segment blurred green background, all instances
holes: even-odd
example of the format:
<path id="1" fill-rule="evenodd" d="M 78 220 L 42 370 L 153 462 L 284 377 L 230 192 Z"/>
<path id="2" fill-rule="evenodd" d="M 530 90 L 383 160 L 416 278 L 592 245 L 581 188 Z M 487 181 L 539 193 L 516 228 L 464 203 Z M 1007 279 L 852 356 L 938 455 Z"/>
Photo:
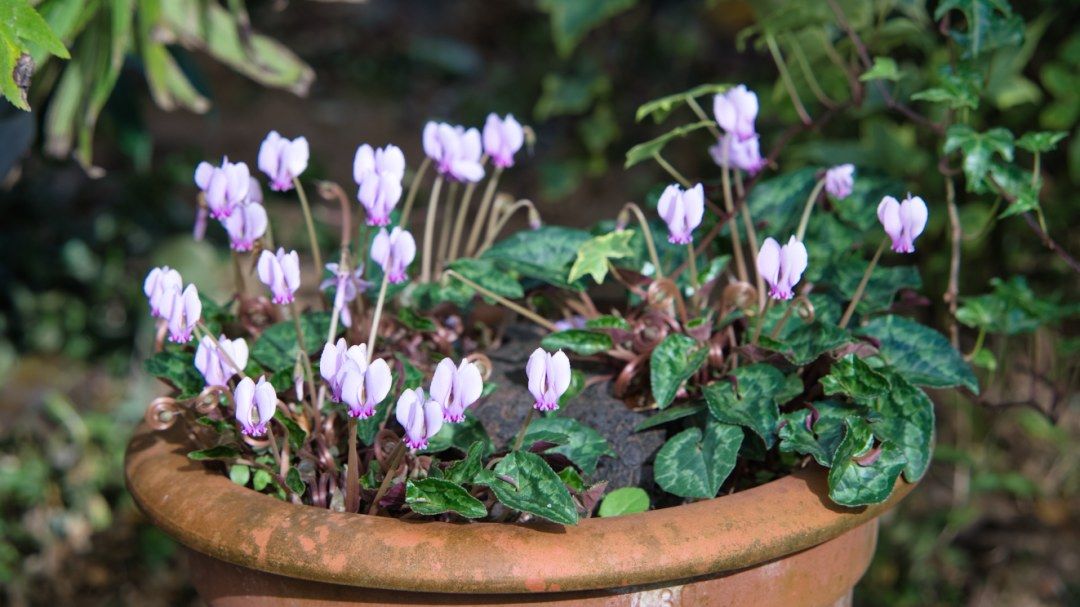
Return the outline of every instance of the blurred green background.
<path id="1" fill-rule="evenodd" d="M 194 165 L 224 155 L 251 163 L 267 130 L 307 136 L 312 146 L 312 175 L 349 184 L 352 155 L 358 143 L 399 144 L 413 168 L 420 162 L 420 127 L 430 118 L 480 126 L 488 111 L 512 112 L 538 132 L 536 149 L 502 180 L 505 188 L 538 203 L 546 222 L 583 226 L 610 217 L 628 200 L 640 200 L 667 177 L 651 165 L 622 170 L 625 149 L 664 130 L 634 121 L 635 108 L 645 101 L 707 82 L 745 82 L 760 94 L 763 151 L 771 148 L 798 119 L 761 34 L 775 31 L 799 95 L 813 116 L 847 99 L 847 84 L 815 32 L 826 31 L 843 57 L 854 56 L 821 0 L 793 3 L 684 0 L 322 1 L 215 2 L 200 0 L 145 0 L 109 3 L 35 2 L 52 24 L 69 10 L 87 17 L 61 33 L 73 62 L 41 61 L 29 93 L 30 114 L 0 103 L 0 478 L 0 605 L 198 605 L 187 583 L 183 554 L 168 538 L 144 522 L 123 489 L 122 456 L 127 437 L 160 387 L 140 369 L 153 340 L 140 280 L 152 265 L 170 263 L 211 292 L 229 276 L 223 235 L 213 226 L 207 242 L 192 241 Z M 1080 400 L 1077 396 L 1077 317 L 1080 281 L 1017 217 L 989 223 L 997 209 L 993 195 L 961 193 L 959 207 L 965 235 L 959 293 L 969 297 L 993 292 L 992 279 L 1024 275 L 1030 291 L 997 287 L 1016 328 L 985 339 L 990 358 L 980 361 L 984 393 L 977 401 L 946 393 L 937 398 L 938 444 L 934 465 L 919 489 L 884 520 L 877 558 L 855 595 L 862 605 L 1080 605 Z M 1080 251 L 1080 136 L 1080 41 L 1078 4 L 1041 0 L 1014 4 L 1021 38 L 998 31 L 972 124 L 1024 131 L 1061 129 L 1070 135 L 1043 159 L 1042 207 L 1051 236 L 1074 254 Z M 931 220 L 917 256 L 925 289 L 905 303 L 946 331 L 949 240 L 937 141 L 904 120 L 867 86 L 867 99 L 811 135 L 799 134 L 778 159 L 779 170 L 854 162 L 860 170 L 900 177 L 931 206 Z M 874 55 L 894 57 L 900 71 L 894 90 L 901 99 L 930 86 L 950 53 L 931 16 L 937 2 L 841 2 Z M 690 177 L 716 176 L 702 140 L 687 139 L 669 147 L 668 158 Z M 268 202 L 277 217 L 299 211 L 283 199 Z M 970 352 L 978 331 L 961 326 L 962 349 Z M 75 65 L 105 75 L 94 78 L 67 76 Z M 991 11 L 999 2 L 974 0 L 958 4 Z M 130 10 L 126 29 L 112 17 Z"/>

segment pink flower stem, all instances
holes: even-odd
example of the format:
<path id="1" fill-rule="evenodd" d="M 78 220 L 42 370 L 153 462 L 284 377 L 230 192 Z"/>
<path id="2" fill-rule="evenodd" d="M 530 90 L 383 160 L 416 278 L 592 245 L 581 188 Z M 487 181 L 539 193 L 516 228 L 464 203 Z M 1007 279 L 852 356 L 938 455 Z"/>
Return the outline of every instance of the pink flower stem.
<path id="1" fill-rule="evenodd" d="M 729 166 L 729 146 L 722 144 L 722 182 L 725 206 L 725 211 L 729 215 L 728 225 L 731 236 L 733 252 L 736 264 L 737 274 L 741 282 L 748 282 L 748 274 L 741 246 L 741 242 L 735 220 L 735 211 L 731 188 L 731 179 Z"/>
<path id="2" fill-rule="evenodd" d="M 886 237 L 879 246 L 874 256 L 867 267 L 853 296 L 838 325 L 841 329 L 846 328 L 856 308 L 864 293 L 873 271 L 877 264 L 889 241 Z"/>
<path id="3" fill-rule="evenodd" d="M 801 242 L 803 241 L 810 217 L 811 213 L 822 190 L 825 185 L 825 179 L 821 178 L 815 185 L 805 204 L 803 212 L 795 234 L 796 239 Z"/>
<path id="4" fill-rule="evenodd" d="M 390 485 L 401 459 L 405 454 L 406 450 L 406 446 L 403 438 L 396 446 L 388 461 L 388 466 L 377 492 L 368 511 L 368 515 L 375 515 L 378 511 L 380 501 L 389 489 Z"/>
<path id="5" fill-rule="evenodd" d="M 624 206 L 619 215 L 621 216 L 627 212 L 633 213 L 637 219 L 651 260 L 654 265 L 657 279 L 664 279 L 663 271 L 653 239 L 651 229 L 643 213 L 637 204 L 632 202 L 627 202 Z M 617 223 L 625 223 L 618 220 Z"/>
<path id="6" fill-rule="evenodd" d="M 772 304 L 773 300 L 772 298 L 767 298 L 765 306 L 760 310 L 751 343 L 757 346 L 761 334 L 767 313 Z"/>
<path id="7" fill-rule="evenodd" d="M 486 187 L 470 232 L 468 240 L 464 249 L 464 254 L 468 256 L 475 255 L 481 233 L 482 227 L 485 223 L 485 218 L 489 213 L 496 189 L 503 170 L 502 167 L 495 167 Z M 490 219 L 487 223 L 492 226 Z"/>
<path id="8" fill-rule="evenodd" d="M 222 359 L 230 366 L 237 371 L 241 378 L 247 377 L 243 369 L 239 367 L 231 357 L 221 346 L 217 339 L 201 321 L 196 326 L 196 333 L 201 333 L 209 338 L 216 351 Z"/>
<path id="9" fill-rule="evenodd" d="M 691 302 L 697 313 L 699 306 L 700 285 L 698 271 L 696 261 L 696 253 L 692 242 L 687 244 L 688 258 L 688 270 L 690 274 L 690 280 L 693 290 L 691 298 Z"/>
<path id="10" fill-rule="evenodd" d="M 313 371 L 305 346 L 305 342 L 299 310 L 294 300 L 289 305 L 290 313 L 293 319 L 297 340 L 298 353 L 304 366 L 305 379 L 308 386 L 308 400 L 311 407 L 314 420 L 314 428 L 321 428 L 321 414 L 316 401 L 316 394 Z"/>
<path id="11" fill-rule="evenodd" d="M 345 508 L 346 512 L 357 512 L 360 506 L 359 485 L 359 467 L 357 445 L 357 419 L 350 416 L 347 423 L 348 445 L 347 476 L 346 481 Z"/>
<path id="12" fill-rule="evenodd" d="M 496 294 L 453 270 L 446 270 L 445 276 L 459 280 L 468 286 L 486 297 L 492 299 L 513 311 L 518 313 L 544 328 L 555 333 L 559 328 L 553 323 L 522 306 L 516 303 Z"/>
<path id="13" fill-rule="evenodd" d="M 419 187 L 431 163 L 430 158 L 425 157 L 410 183 L 410 188 L 406 197 L 399 223 L 403 229 L 408 229 L 408 221 L 418 193 Z"/>
<path id="14" fill-rule="evenodd" d="M 441 176 L 436 178 L 431 193 L 425 223 L 423 238 L 422 263 L 422 267 L 420 279 L 420 283 L 426 283 L 431 280 L 432 254 L 432 248 L 434 237 L 434 226 L 438 208 L 438 200 L 444 179 Z"/>
<path id="15" fill-rule="evenodd" d="M 513 451 L 517 451 L 521 449 L 525 437 L 529 426 L 535 415 L 536 411 L 535 407 L 531 407 L 515 440 Z"/>
<path id="16" fill-rule="evenodd" d="M 384 272 L 377 299 L 367 344 L 367 353 L 369 362 L 374 355 L 374 349 L 378 334 L 379 325 L 388 287 L 388 273 Z"/>
<path id="17" fill-rule="evenodd" d="M 309 203 L 304 189 L 299 179 L 294 177 L 293 182 L 299 197 L 305 221 L 315 266 L 315 274 L 317 279 L 322 276 L 323 265 L 315 231 L 314 222 Z"/>
<path id="18" fill-rule="evenodd" d="M 655 161 L 677 181 L 684 188 L 690 188 L 692 185 L 688 179 L 680 173 L 657 152 L 652 155 Z"/>

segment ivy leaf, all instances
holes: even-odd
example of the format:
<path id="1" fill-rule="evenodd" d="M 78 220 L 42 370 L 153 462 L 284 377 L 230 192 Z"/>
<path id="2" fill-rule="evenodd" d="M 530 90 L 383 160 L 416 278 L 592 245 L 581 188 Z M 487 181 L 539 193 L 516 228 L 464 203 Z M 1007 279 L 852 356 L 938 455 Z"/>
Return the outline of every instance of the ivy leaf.
<path id="1" fill-rule="evenodd" d="M 809 324 L 803 324 L 791 331 L 781 340 L 768 340 L 768 349 L 778 352 L 798 367 L 808 365 L 822 355 L 850 342 L 851 338 L 847 331 L 833 324 L 815 321 Z M 761 345 L 767 345 L 764 338 Z"/>
<path id="2" fill-rule="evenodd" d="M 711 120 L 706 120 L 678 127 L 652 140 L 633 146 L 626 154 L 624 168 L 629 168 L 643 161 L 652 159 L 655 155 L 660 153 L 669 141 L 682 137 L 694 131 L 702 129 L 715 123 Z"/>
<path id="3" fill-rule="evenodd" d="M 754 364 L 737 368 L 732 374 L 733 381 L 721 381 L 705 386 L 704 392 L 710 411 L 714 418 L 722 422 L 747 427 L 761 438 L 770 449 L 776 440 L 776 429 L 779 419 L 779 410 L 775 396 L 782 392 L 787 379 L 778 369 L 768 364 Z"/>
<path id="4" fill-rule="evenodd" d="M 1007 207 L 999 214 L 997 218 L 1004 218 L 1025 213 L 1039 208 L 1039 193 L 1042 186 L 1039 178 L 1033 185 L 1030 172 L 1024 171 L 1014 164 L 1006 164 L 994 161 L 990 169 L 990 174 L 994 181 L 1006 192 L 1011 195 L 1012 199 Z"/>
<path id="5" fill-rule="evenodd" d="M 553 350 L 566 349 L 586 356 L 608 351 L 614 347 L 611 337 L 607 334 L 579 329 L 570 329 L 549 334 L 541 340 L 541 346 L 547 350 Z"/>
<path id="6" fill-rule="evenodd" d="M 922 477 L 929 465 L 933 443 L 935 418 L 933 403 L 923 390 L 913 385 L 891 368 L 882 369 L 891 384 L 891 389 L 873 402 L 874 412 L 870 420 L 873 432 L 880 440 L 892 442 L 900 448 L 906 460 L 904 475 L 909 482 L 916 482 Z"/>
<path id="7" fill-rule="evenodd" d="M 466 278 L 478 284 L 482 287 L 496 294 L 509 299 L 523 298 L 524 292 L 518 281 L 508 273 L 499 269 L 494 261 L 487 259 L 461 258 L 449 264 L 450 269 L 454 270 Z"/>
<path id="8" fill-rule="evenodd" d="M 567 282 L 574 283 L 587 275 L 591 275 L 595 282 L 599 284 L 603 283 L 608 271 L 609 260 L 633 256 L 634 252 L 629 243 L 634 234 L 631 230 L 622 229 L 594 237 L 584 243 L 579 249 L 574 263 L 570 270 Z"/>
<path id="9" fill-rule="evenodd" d="M 1044 153 L 1054 150 L 1059 142 L 1063 140 L 1069 133 L 1066 131 L 1043 131 L 1039 132 L 1030 132 L 1026 133 L 1016 141 L 1016 146 L 1033 153 Z"/>
<path id="10" fill-rule="evenodd" d="M 529 513 L 557 523 L 573 525 L 579 521 L 576 507 L 563 481 L 539 455 L 525 451 L 512 451 L 495 465 L 493 477 L 489 477 L 486 482 L 500 502 L 511 509 Z"/>
<path id="11" fill-rule="evenodd" d="M 1020 48 L 1024 39 L 1024 20 L 1018 15 L 1014 14 L 1008 2 L 1001 0 L 944 0 L 938 4 L 934 14 L 934 20 L 939 21 L 951 10 L 959 10 L 964 14 L 967 30 L 950 29 L 949 34 L 963 50 L 962 58 L 976 58 L 990 51 L 1000 48 Z"/>
<path id="12" fill-rule="evenodd" d="M 639 487 L 624 487 L 615 490 L 605 496 L 598 509 L 598 516 L 603 517 L 611 517 L 648 511 L 650 504 L 648 493 Z"/>
<path id="13" fill-rule="evenodd" d="M 592 428 L 572 418 L 552 416 L 535 418 L 530 424 L 526 433 L 524 444 L 532 444 L 546 435 L 559 434 L 565 437 L 565 441 L 559 441 L 559 446 L 549 449 L 550 453 L 558 453 L 564 455 L 582 469 L 585 474 L 593 474 L 601 456 L 615 457 L 616 455 L 607 441 L 601 434 Z"/>
<path id="14" fill-rule="evenodd" d="M 869 455 L 874 446 L 874 435 L 867 421 L 849 417 L 844 423 L 845 429 L 844 437 L 837 448 L 828 477 L 830 498 L 838 504 L 846 506 L 859 506 L 883 502 L 892 493 L 895 483 L 905 465 L 904 455 L 895 443 L 887 442 L 879 444 L 880 454 L 871 462 L 856 460 Z"/>
<path id="15" fill-rule="evenodd" d="M 901 75 L 895 60 L 889 57 L 874 57 L 871 68 L 859 76 L 859 81 L 885 80 L 896 81 L 900 79 Z"/>
<path id="16" fill-rule="evenodd" d="M 581 2 L 577 0 L 539 0 L 538 7 L 541 11 L 547 12 L 550 17 L 552 34 L 556 49 L 561 57 L 568 57 L 579 42 L 589 31 L 636 4 L 636 0 L 594 0 L 587 2 Z"/>
<path id="17" fill-rule="evenodd" d="M 652 392 L 658 408 L 664 409 L 673 401 L 680 385 L 696 373 L 707 358 L 708 348 L 686 335 L 678 334 L 669 334 L 652 352 L 650 358 L 650 377 Z"/>
<path id="18" fill-rule="evenodd" d="M 570 266 L 574 261 L 581 246 L 591 238 L 587 231 L 555 226 L 544 226 L 538 229 L 518 232 L 503 240 L 496 243 L 482 254 L 481 259 L 492 260 L 500 267 L 527 277 L 536 279 L 561 288 L 578 289 L 566 281 Z"/>
<path id="19" fill-rule="evenodd" d="M 873 369 L 864 361 L 853 354 L 848 354 L 831 366 L 829 374 L 821 378 L 821 385 L 825 395 L 842 394 L 848 396 L 857 402 L 861 402 L 881 395 L 889 391 L 890 384 L 887 378 Z"/>
<path id="20" fill-rule="evenodd" d="M 634 429 L 634 432 L 638 432 L 703 412 L 707 407 L 703 404 L 699 403 L 673 407 L 657 412 L 638 424 Z"/>
<path id="21" fill-rule="evenodd" d="M 1013 335 L 1032 332 L 1042 325 L 1055 322 L 1080 312 L 1080 304 L 1064 305 L 1033 293 L 1023 276 L 1014 276 L 1007 281 L 997 278 L 990 280 L 994 291 L 984 295 L 962 298 L 962 304 L 956 314 L 957 320 L 966 326 L 982 329 L 995 334 Z"/>
<path id="22" fill-rule="evenodd" d="M 1013 160 L 1013 136 L 1007 129 L 999 127 L 980 133 L 966 125 L 954 124 L 948 128 L 944 145 L 944 152 L 948 154 L 958 150 L 964 155 L 962 166 L 966 178 L 967 190 L 971 192 L 986 192 L 984 180 L 991 167 L 991 161 L 995 153 L 1007 161 Z"/>
<path id="23" fill-rule="evenodd" d="M 731 87 L 727 84 L 703 84 L 689 90 L 649 101 L 638 107 L 634 121 L 640 122 L 647 117 L 651 116 L 657 124 L 663 122 L 674 109 L 690 100 L 707 95 L 714 95 L 722 93 Z"/>
<path id="24" fill-rule="evenodd" d="M 144 362 L 144 368 L 149 374 L 166 381 L 179 391 L 178 399 L 184 399 L 193 397 L 199 394 L 205 386 L 205 381 L 194 365 L 194 354 L 180 349 L 168 348 L 156 353 Z"/>
<path id="25" fill-rule="evenodd" d="M 904 317 L 890 315 L 874 319 L 862 328 L 862 332 L 878 340 L 880 344 L 879 353 L 884 360 L 909 381 L 917 385 L 939 388 L 963 386 L 977 394 L 979 390 L 978 382 L 970 367 L 944 336 L 932 329 Z"/>
<path id="26" fill-rule="evenodd" d="M 406 504 L 415 512 L 422 515 L 435 515 L 447 512 L 453 512 L 470 519 L 481 518 L 487 515 L 487 509 L 481 501 L 469 494 L 467 490 L 461 486 L 448 480 L 428 477 L 423 479 L 415 480 L 407 480 L 406 485 Z"/>
<path id="27" fill-rule="evenodd" d="M 298 356 L 297 337 L 294 320 L 289 320 L 276 323 L 265 330 L 251 348 L 251 356 L 268 370 L 274 373 L 293 369 Z M 305 351 L 311 355 L 322 348 L 325 342 L 330 325 L 331 313 L 319 311 L 301 314 L 300 323 L 303 334 Z"/>
<path id="28" fill-rule="evenodd" d="M 696 427 L 688 428 L 667 441 L 655 456 L 654 473 L 656 483 L 668 493 L 687 498 L 711 498 L 715 496 L 733 468 L 743 439 L 743 431 L 738 426 L 709 421 L 704 432 Z"/>
<path id="29" fill-rule="evenodd" d="M 834 455 L 842 439 L 845 420 L 851 417 L 858 417 L 865 413 L 865 408 L 845 405 L 834 401 L 820 401 L 813 404 L 814 409 L 803 409 L 782 415 L 779 432 L 779 451 L 811 455 L 817 463 L 825 467 L 831 467 Z M 817 418 L 811 426 L 809 422 L 816 409 Z"/>
<path id="30" fill-rule="evenodd" d="M 240 456 L 239 452 L 236 448 L 225 445 L 220 445 L 211 448 L 191 451 L 186 455 L 190 459 L 196 461 L 222 460 L 226 461 L 234 459 Z"/>
<path id="31" fill-rule="evenodd" d="M 912 94 L 911 98 L 915 100 L 922 100 L 934 103 L 942 103 L 951 109 L 956 110 L 963 108 L 977 109 L 979 105 L 979 92 L 981 85 L 980 79 L 977 73 L 969 70 L 955 73 L 949 71 L 942 75 L 940 86 L 930 88 Z"/>

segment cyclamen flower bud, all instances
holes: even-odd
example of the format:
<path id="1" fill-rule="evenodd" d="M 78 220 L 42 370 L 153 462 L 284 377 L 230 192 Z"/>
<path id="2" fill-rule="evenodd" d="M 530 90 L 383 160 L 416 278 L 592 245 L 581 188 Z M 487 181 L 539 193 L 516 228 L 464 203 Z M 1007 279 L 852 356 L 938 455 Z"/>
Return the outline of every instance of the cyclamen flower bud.
<path id="1" fill-rule="evenodd" d="M 373 240 L 371 251 L 371 259 L 378 263 L 391 283 L 397 283 L 404 282 L 407 277 L 407 269 L 414 259 L 416 252 L 415 240 L 409 232 L 399 227 L 394 227 L 390 233 L 383 227 Z"/>
<path id="2" fill-rule="evenodd" d="M 836 199 L 841 200 L 849 196 L 852 193 L 855 168 L 853 164 L 843 164 L 831 168 L 826 171 L 825 178 L 825 189 L 828 194 Z"/>
<path id="3" fill-rule="evenodd" d="M 373 149 L 368 143 L 359 146 L 354 157 L 353 174 L 355 183 L 360 186 L 368 176 L 373 174 L 384 175 L 397 175 L 399 183 L 404 174 L 405 170 L 405 160 L 401 149 L 394 145 L 388 145 L 383 148 Z"/>
<path id="4" fill-rule="evenodd" d="M 261 376 L 257 384 L 250 377 L 245 377 L 238 383 L 233 395 L 236 420 L 240 423 L 242 434 L 258 438 L 266 433 L 269 422 L 274 416 L 277 405 L 277 395 L 272 385 Z M 258 416 L 257 423 L 253 418 L 252 414 L 257 412 Z"/>
<path id="5" fill-rule="evenodd" d="M 300 285 L 299 259 L 297 252 L 293 250 L 286 254 L 284 248 L 279 248 L 276 254 L 266 251 L 262 252 L 257 265 L 258 274 L 260 279 L 272 292 L 272 301 L 277 304 L 282 305 L 290 303 L 294 300 L 294 296 Z"/>
<path id="6" fill-rule="evenodd" d="M 339 338 L 335 345 L 328 342 L 324 347 L 320 360 L 320 374 L 327 383 L 331 389 L 331 397 L 334 402 L 342 402 L 342 386 L 344 382 L 347 363 L 352 361 L 363 370 L 367 365 L 367 350 L 364 344 L 348 347 L 344 338 Z"/>
<path id="7" fill-rule="evenodd" d="M 717 94 L 714 98 L 714 115 L 719 126 L 726 131 L 735 135 L 741 142 L 756 136 L 755 123 L 759 108 L 757 96 L 754 92 L 748 90 L 745 85 L 739 85 L 721 94 Z"/>
<path id="8" fill-rule="evenodd" d="M 483 142 L 484 150 L 492 160 L 495 167 L 506 168 L 513 166 L 514 162 L 514 155 L 522 148 L 524 141 L 524 130 L 512 114 L 508 114 L 505 119 L 500 119 L 494 112 L 487 116 L 483 131 Z"/>
<path id="9" fill-rule="evenodd" d="M 451 422 L 462 422 L 465 418 L 465 410 L 479 399 L 483 389 L 483 382 L 479 369 L 474 363 L 464 360 L 456 367 L 450 358 L 444 358 L 436 367 L 430 387 L 430 398 L 438 402 L 443 407 L 444 421 Z"/>
<path id="10" fill-rule="evenodd" d="M 194 362 L 195 366 L 203 376 L 207 386 L 226 386 L 229 379 L 240 372 L 247 365 L 249 353 L 248 347 L 245 340 L 241 337 L 231 341 L 222 335 L 217 339 L 217 347 L 209 335 L 205 335 L 199 342 L 195 355 Z M 236 368 L 226 361 L 226 357 L 240 367 Z"/>
<path id="11" fill-rule="evenodd" d="M 384 359 L 374 359 L 369 365 L 365 359 L 362 364 L 350 357 L 345 363 L 341 389 L 341 401 L 348 405 L 348 413 L 351 418 L 366 419 L 374 415 L 377 405 L 384 400 L 389 393 L 392 383 L 392 376 L 388 365 Z"/>
<path id="12" fill-rule="evenodd" d="M 166 297 L 171 299 L 173 290 L 178 292 L 183 288 L 182 278 L 178 271 L 167 266 L 153 268 L 144 279 L 144 292 L 148 299 L 151 309 L 151 316 L 158 318 L 167 318 L 163 311 L 163 307 L 172 301 L 166 302 Z"/>
<path id="13" fill-rule="evenodd" d="M 928 218 L 928 208 L 921 197 L 913 197 L 909 194 L 902 203 L 890 196 L 885 196 L 879 205 L 877 213 L 880 222 L 892 241 L 892 251 L 900 253 L 911 253 L 915 251 L 914 242 L 924 229 Z"/>
<path id="14" fill-rule="evenodd" d="M 163 296 L 161 309 L 162 317 L 166 319 L 171 341 L 178 343 L 186 343 L 191 340 L 192 334 L 201 317 L 202 306 L 195 285 L 189 284 L 182 292 L 177 288 L 170 288 L 167 294 Z"/>
<path id="15" fill-rule="evenodd" d="M 754 135 L 744 140 L 740 140 L 733 135 L 729 134 L 723 137 L 716 145 L 709 148 L 709 152 L 715 163 L 720 167 L 729 166 L 734 169 L 742 170 L 752 176 L 759 172 L 768 163 L 760 154 L 759 136 Z M 726 165 L 724 158 L 726 145 L 727 161 Z"/>
<path id="16" fill-rule="evenodd" d="M 258 168 L 271 179 L 270 188 L 275 191 L 287 191 L 293 189 L 293 180 L 298 177 L 306 170 L 309 160 L 309 145 L 305 137 L 301 137 L 291 140 L 283 137 L 276 131 L 271 130 L 261 144 L 258 156 Z"/>
<path id="17" fill-rule="evenodd" d="M 794 292 L 793 288 L 799 281 L 807 266 L 808 260 L 807 250 L 803 243 L 792 236 L 787 244 L 781 247 L 777 241 L 771 237 L 766 238 L 759 251 L 757 261 L 757 270 L 770 287 L 769 294 L 773 299 L 787 300 L 792 299 Z"/>
<path id="18" fill-rule="evenodd" d="M 427 122 L 423 132 L 423 145 L 425 153 L 434 163 L 439 174 L 460 181 L 477 182 L 483 178 L 484 170 L 480 160 L 483 152 L 479 133 L 474 127 L 467 130 L 460 126 L 454 126 L 444 123 Z"/>
<path id="19" fill-rule="evenodd" d="M 553 411 L 559 409 L 559 400 L 571 385 L 571 371 L 568 357 L 560 350 L 553 355 L 539 348 L 532 353 L 527 363 L 526 370 L 528 381 L 528 389 L 535 399 L 534 407 L 540 411 Z"/>
<path id="20" fill-rule="evenodd" d="M 693 241 L 692 234 L 693 230 L 700 225 L 704 212 L 704 195 L 703 186 L 699 184 L 684 191 L 677 184 L 671 184 L 663 192 L 658 202 L 658 213 L 667 224 L 669 232 L 669 242 L 675 244 L 689 244 Z"/>
<path id="21" fill-rule="evenodd" d="M 357 197 L 366 212 L 366 224 L 372 226 L 387 226 L 390 222 L 390 214 L 400 200 L 402 194 L 401 175 L 389 173 L 385 174 L 372 173 L 365 177 L 360 186 Z"/>
<path id="22" fill-rule="evenodd" d="M 222 220 L 222 224 L 230 236 L 230 246 L 234 251 L 243 252 L 252 250 L 255 241 L 264 235 L 268 224 L 268 217 L 263 205 L 252 202 L 238 208 L 228 217 Z"/>
<path id="23" fill-rule="evenodd" d="M 415 450 L 426 448 L 430 438 L 437 434 L 443 424 L 443 413 L 441 405 L 436 401 L 427 398 L 422 388 L 418 388 L 414 390 L 405 390 L 398 399 L 396 407 L 396 419 L 404 429 L 405 433 L 404 442 L 410 448 Z"/>
<path id="24" fill-rule="evenodd" d="M 248 198 L 251 182 L 250 172 L 245 162 L 230 163 L 227 158 L 223 159 L 221 167 L 215 167 L 206 162 L 202 162 L 197 166 L 194 177 L 196 185 L 203 191 L 206 203 L 211 217 L 219 220 L 228 217 L 236 207 L 244 203 Z"/>

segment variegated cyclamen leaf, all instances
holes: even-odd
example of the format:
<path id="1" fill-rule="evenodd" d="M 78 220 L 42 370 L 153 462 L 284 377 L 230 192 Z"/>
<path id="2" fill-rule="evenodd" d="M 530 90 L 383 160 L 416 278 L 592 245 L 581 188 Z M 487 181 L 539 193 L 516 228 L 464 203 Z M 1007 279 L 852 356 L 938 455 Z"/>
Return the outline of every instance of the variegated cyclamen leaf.
<path id="1" fill-rule="evenodd" d="M 844 437 L 837 448 L 828 477 L 830 499 L 838 504 L 846 506 L 859 506 L 883 502 L 891 495 L 897 480 L 906 463 L 902 450 L 895 442 L 884 442 L 875 447 L 875 438 L 869 422 L 856 418 L 847 418 L 845 422 Z M 871 453 L 874 448 L 881 450 L 878 454 Z"/>
<path id="2" fill-rule="evenodd" d="M 767 447 L 771 448 L 776 439 L 776 429 L 779 419 L 779 410 L 776 400 L 777 394 L 782 394 L 786 381 L 784 374 L 770 364 L 754 364 L 737 368 L 731 375 L 732 379 L 724 379 L 704 387 L 704 393 L 712 416 L 721 422 L 740 425 L 748 428 L 762 438 Z"/>
<path id="3" fill-rule="evenodd" d="M 864 407 L 852 406 L 833 401 L 821 401 L 813 403 L 814 409 L 803 409 L 782 415 L 778 434 L 780 451 L 811 455 L 817 463 L 825 467 L 831 467 L 835 452 L 842 439 L 845 420 L 850 417 L 860 417 L 865 415 L 867 411 Z M 812 424 L 807 420 L 813 419 L 815 409 L 816 417 Z"/>
<path id="4" fill-rule="evenodd" d="M 704 432 L 696 427 L 688 428 L 667 441 L 657 454 L 654 466 L 655 480 L 662 489 L 677 496 L 689 498 L 711 498 L 715 496 L 733 468 L 743 439 L 743 431 L 738 426 L 710 421 Z"/>
<path id="5" fill-rule="evenodd" d="M 868 323 L 859 331 L 878 340 L 880 356 L 891 366 L 913 384 L 929 387 L 940 388 L 962 386 L 977 394 L 979 390 L 978 382 L 971 368 L 958 351 L 952 347 L 947 338 L 933 329 L 903 317 L 891 315 L 877 318 Z"/>
<path id="6" fill-rule="evenodd" d="M 615 457 L 615 453 L 603 435 L 592 428 L 572 418 L 553 416 L 535 418 L 529 425 L 523 444 L 528 445 L 546 435 L 555 434 L 567 437 L 559 445 L 548 450 L 551 453 L 558 453 L 564 455 L 582 469 L 585 474 L 594 473 L 601 456 Z"/>
<path id="7" fill-rule="evenodd" d="M 901 449 L 906 459 L 903 476 L 910 482 L 916 482 L 922 477 L 930 463 L 935 430 L 934 404 L 923 390 L 913 385 L 893 369 L 885 367 L 882 371 L 890 381 L 891 389 L 873 402 L 874 412 L 870 419 L 873 432 L 880 440 L 893 442 Z"/>
<path id="8" fill-rule="evenodd" d="M 653 351 L 650 358 L 650 376 L 652 392 L 658 408 L 663 409 L 672 403 L 680 386 L 696 372 L 706 360 L 708 348 L 690 337 L 682 334 L 670 334 Z"/>
<path id="9" fill-rule="evenodd" d="M 448 480 L 429 477 L 417 480 L 408 480 L 406 486 L 406 503 L 414 512 L 424 515 L 435 515 L 447 512 L 453 512 L 467 518 L 481 518 L 487 515 L 487 509 L 481 501 L 469 494 L 467 490 L 461 486 Z"/>
<path id="10" fill-rule="evenodd" d="M 864 361 L 853 354 L 848 354 L 832 365 L 829 374 L 821 378 L 821 385 L 825 395 L 841 394 L 848 396 L 854 400 L 860 402 L 879 396 L 887 392 L 890 387 L 888 379 L 873 369 Z"/>
<path id="11" fill-rule="evenodd" d="M 571 496 L 564 482 L 538 454 L 522 451 L 512 451 L 497 463 L 494 469 L 494 476 L 487 478 L 486 482 L 500 502 L 509 508 L 541 517 L 557 523 L 572 525 L 578 523 L 578 512 Z"/>

